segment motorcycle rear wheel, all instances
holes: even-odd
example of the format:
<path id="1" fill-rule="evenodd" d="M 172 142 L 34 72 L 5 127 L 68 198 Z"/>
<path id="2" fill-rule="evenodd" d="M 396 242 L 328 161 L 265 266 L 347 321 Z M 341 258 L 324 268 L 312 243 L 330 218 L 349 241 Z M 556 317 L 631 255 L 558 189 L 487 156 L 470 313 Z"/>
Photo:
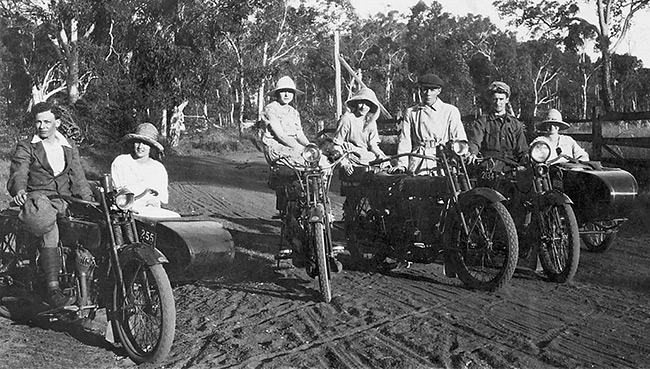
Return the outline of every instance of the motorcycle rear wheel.
<path id="1" fill-rule="evenodd" d="M 158 363 L 165 359 L 170 351 L 174 337 L 175 331 L 176 314 L 173 294 L 168 277 L 161 264 L 148 266 L 137 259 L 127 261 L 123 268 L 123 274 L 127 297 L 123 296 L 121 286 L 116 286 L 114 290 L 112 327 L 117 336 L 131 359 L 138 364 L 146 362 L 153 363 Z"/>
<path id="2" fill-rule="evenodd" d="M 534 238 L 540 242 L 539 247 L 539 258 L 541 265 L 549 280 L 553 282 L 562 283 L 570 283 L 575 275 L 578 267 L 580 252 L 580 241 L 577 221 L 573 210 L 570 204 L 563 203 L 561 204 L 554 204 L 542 213 L 537 213 L 537 220 L 539 237 Z"/>
<path id="3" fill-rule="evenodd" d="M 459 279 L 470 288 L 488 291 L 495 291 L 506 285 L 511 279 L 517 264 L 518 256 L 518 239 L 515 225 L 510 214 L 503 204 L 499 202 L 492 202 L 481 198 L 464 205 L 462 210 L 470 233 L 466 235 L 457 216 L 450 229 L 450 246 L 449 255 L 452 266 Z"/>
<path id="4" fill-rule="evenodd" d="M 315 243 L 318 274 L 318 280 L 320 292 L 323 301 L 329 303 L 332 298 L 330 279 L 330 274 L 326 252 L 324 232 L 324 225 L 318 222 L 313 225 L 314 227 Z"/>

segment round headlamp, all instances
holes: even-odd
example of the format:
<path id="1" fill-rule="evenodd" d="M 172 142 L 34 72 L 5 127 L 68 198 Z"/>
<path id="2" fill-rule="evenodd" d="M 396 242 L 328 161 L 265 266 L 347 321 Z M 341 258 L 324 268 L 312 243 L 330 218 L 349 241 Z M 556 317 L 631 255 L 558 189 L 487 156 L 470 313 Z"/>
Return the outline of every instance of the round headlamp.
<path id="1" fill-rule="evenodd" d="M 469 150 L 469 146 L 467 141 L 465 140 L 457 140 L 452 143 L 451 147 L 454 153 L 455 153 L 460 156 L 464 156 L 468 154 Z"/>
<path id="2" fill-rule="evenodd" d="M 314 164 L 318 163 L 320 159 L 321 153 L 316 144 L 310 143 L 303 149 L 302 156 L 306 162 L 310 164 Z"/>
<path id="3" fill-rule="evenodd" d="M 117 192 L 115 196 L 115 205 L 120 209 L 124 211 L 128 210 L 132 207 L 134 200 L 134 194 L 130 191 L 125 188 L 120 188 Z"/>
<path id="4" fill-rule="evenodd" d="M 551 152 L 550 146 L 545 141 L 539 141 L 532 144 L 529 150 L 529 155 L 532 160 L 537 163 L 543 163 L 547 161 L 550 156 Z"/>

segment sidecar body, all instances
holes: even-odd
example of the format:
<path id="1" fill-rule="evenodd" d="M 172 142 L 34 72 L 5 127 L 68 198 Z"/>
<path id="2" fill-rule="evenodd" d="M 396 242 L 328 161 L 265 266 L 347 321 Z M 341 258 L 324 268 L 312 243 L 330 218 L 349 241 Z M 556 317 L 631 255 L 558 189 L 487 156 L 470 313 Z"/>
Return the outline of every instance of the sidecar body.
<path id="1" fill-rule="evenodd" d="M 625 221 L 628 213 L 638 194 L 638 183 L 632 174 L 622 169 L 602 166 L 599 162 L 588 162 L 586 163 L 565 163 L 557 165 L 561 173 L 561 185 L 565 194 L 573 201 L 573 206 L 580 229 L 581 237 L 590 251 L 602 252 L 609 248 L 613 242 L 620 225 Z"/>
<path id="2" fill-rule="evenodd" d="M 635 200 L 638 193 L 638 185 L 634 175 L 622 169 L 605 167 L 597 164 L 583 164 L 565 163 L 558 165 L 562 172 L 564 192 L 569 196 L 574 203 L 574 209 L 579 223 L 597 220 L 606 220 L 625 217 L 628 210 Z"/>
<path id="3" fill-rule="evenodd" d="M 202 217 L 187 216 L 189 217 L 156 219 L 146 218 L 140 218 L 136 220 L 140 241 L 154 246 L 162 252 L 168 258 L 169 262 L 165 267 L 171 281 L 204 277 L 233 261 L 235 253 L 234 242 L 231 234 L 221 223 L 213 219 L 206 219 Z"/>

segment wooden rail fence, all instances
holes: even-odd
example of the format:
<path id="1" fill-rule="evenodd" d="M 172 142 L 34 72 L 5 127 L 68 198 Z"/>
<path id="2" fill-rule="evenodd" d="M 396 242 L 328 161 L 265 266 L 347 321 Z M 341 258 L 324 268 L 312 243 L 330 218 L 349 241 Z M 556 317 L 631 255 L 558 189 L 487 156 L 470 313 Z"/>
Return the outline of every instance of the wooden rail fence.
<path id="1" fill-rule="evenodd" d="M 600 115 L 594 112 L 591 119 L 575 120 L 565 119 L 566 122 L 571 124 L 578 123 L 592 123 L 592 133 L 565 133 L 579 142 L 591 142 L 590 156 L 592 160 L 600 160 L 619 165 L 628 164 L 633 161 L 638 165 L 650 167 L 650 154 L 646 157 L 624 158 L 611 146 L 626 147 L 632 147 L 650 149 L 650 129 L 648 129 L 648 137 L 603 137 L 603 124 L 610 122 L 616 123 L 625 122 L 640 121 L 645 120 L 650 121 L 650 112 L 611 112 L 606 114 Z M 399 134 L 399 121 L 395 119 L 386 119 L 378 121 L 378 128 L 382 136 L 393 136 Z M 609 153 L 612 157 L 602 157 L 605 151 Z"/>

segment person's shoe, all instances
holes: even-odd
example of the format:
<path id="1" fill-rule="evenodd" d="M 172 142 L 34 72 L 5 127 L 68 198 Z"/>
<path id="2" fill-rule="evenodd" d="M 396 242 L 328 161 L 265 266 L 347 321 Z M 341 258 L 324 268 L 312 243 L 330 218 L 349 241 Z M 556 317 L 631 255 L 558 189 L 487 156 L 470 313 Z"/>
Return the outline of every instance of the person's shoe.
<path id="1" fill-rule="evenodd" d="M 75 302 L 75 298 L 72 296 L 68 296 L 64 294 L 59 288 L 48 291 L 47 302 L 50 307 L 54 308 L 58 308 L 67 306 L 71 306 Z"/>

